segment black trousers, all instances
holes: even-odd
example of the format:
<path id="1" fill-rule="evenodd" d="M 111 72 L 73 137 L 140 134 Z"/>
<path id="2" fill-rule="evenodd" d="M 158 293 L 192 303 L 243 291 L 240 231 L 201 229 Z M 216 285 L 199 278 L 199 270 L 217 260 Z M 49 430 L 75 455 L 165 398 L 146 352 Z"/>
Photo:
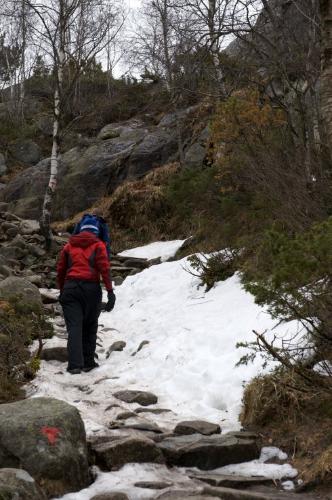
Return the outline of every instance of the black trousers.
<path id="1" fill-rule="evenodd" d="M 101 310 L 102 294 L 100 284 L 86 281 L 71 280 L 73 281 L 66 281 L 60 298 L 60 302 L 62 306 L 68 334 L 68 369 L 81 368 L 93 365 L 96 346 L 96 342 L 98 325 L 98 318 Z"/>

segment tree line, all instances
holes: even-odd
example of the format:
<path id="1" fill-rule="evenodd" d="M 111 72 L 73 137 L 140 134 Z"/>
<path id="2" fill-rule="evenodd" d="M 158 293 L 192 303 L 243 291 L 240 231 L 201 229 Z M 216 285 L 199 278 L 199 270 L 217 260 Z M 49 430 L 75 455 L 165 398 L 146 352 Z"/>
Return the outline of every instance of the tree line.
<path id="1" fill-rule="evenodd" d="M 170 105 L 175 109 L 191 99 L 207 99 L 215 105 L 224 102 L 242 88 L 253 88 L 262 104 L 266 99 L 272 107 L 283 110 L 287 125 L 287 141 L 298 152 L 294 160 L 309 190 L 315 191 L 318 184 L 323 184 L 330 170 L 330 145 L 332 137 L 331 60 L 332 41 L 329 27 L 331 0 L 290 0 L 285 2 L 275 0 L 144 0 L 134 16 L 116 0 L 5 0 L 0 9 L 0 83 L 10 94 L 13 113 L 17 119 L 24 120 L 25 84 L 30 75 L 37 71 L 52 75 L 53 97 L 53 139 L 51 155 L 51 173 L 40 224 L 48 242 L 51 238 L 50 224 L 52 199 L 56 188 L 63 114 L 67 102 L 79 101 L 82 75 L 92 66 L 101 63 L 111 88 L 114 62 L 120 62 L 128 74 L 145 81 L 159 82 L 167 93 Z"/>

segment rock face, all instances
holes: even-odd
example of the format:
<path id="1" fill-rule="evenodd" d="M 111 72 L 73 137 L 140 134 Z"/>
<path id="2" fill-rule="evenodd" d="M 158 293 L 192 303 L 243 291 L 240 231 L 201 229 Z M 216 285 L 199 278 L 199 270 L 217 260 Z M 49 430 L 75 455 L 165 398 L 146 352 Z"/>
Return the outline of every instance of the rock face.
<path id="1" fill-rule="evenodd" d="M 46 500 L 45 496 L 32 477 L 23 469 L 4 468 L 0 470 L 0 500 Z"/>
<path id="2" fill-rule="evenodd" d="M 38 305 L 42 305 L 41 297 L 38 288 L 27 280 L 23 278 L 17 277 L 8 277 L 2 281 L 0 281 L 0 298 L 7 299 L 11 297 L 20 296 L 25 302 L 30 303 L 34 303 Z"/>
<path id="3" fill-rule="evenodd" d="M 97 138 L 82 144 L 64 153 L 59 168 L 59 182 L 54 202 L 54 219 L 65 219 L 92 205 L 100 198 L 111 193 L 125 181 L 139 178 L 154 169 L 178 158 L 178 122 L 181 128 L 181 138 L 185 148 L 190 150 L 191 132 L 190 125 L 197 109 L 194 107 L 166 115 L 156 127 L 136 119 L 125 122 L 106 125 L 100 132 Z M 23 161 L 35 165 L 20 174 L 1 189 L 0 200 L 9 203 L 9 210 L 22 217 L 39 218 L 43 197 L 48 180 L 50 164 L 49 158 L 39 161 L 40 157 L 36 153 L 33 163 L 25 150 L 21 157 Z M 197 158 L 202 156 L 203 145 L 198 153 L 196 145 L 188 154 L 188 163 L 193 161 L 197 163 Z"/>
<path id="4" fill-rule="evenodd" d="M 63 495 L 68 492 L 80 490 L 89 484 L 89 477 L 87 453 L 84 425 L 77 409 L 62 401 L 49 398 L 34 398 L 13 403 L 0 405 L 0 468 L 23 468 L 35 479 L 47 496 Z"/>
<path id="5" fill-rule="evenodd" d="M 231 432 L 222 436 L 212 436 L 206 437 L 195 434 L 186 436 L 170 437 L 163 440 L 159 445 L 166 458 L 168 464 L 187 467 L 196 467 L 202 470 L 211 470 L 225 465 L 239 463 L 259 458 L 259 451 L 255 440 L 245 437 L 238 437 Z"/>

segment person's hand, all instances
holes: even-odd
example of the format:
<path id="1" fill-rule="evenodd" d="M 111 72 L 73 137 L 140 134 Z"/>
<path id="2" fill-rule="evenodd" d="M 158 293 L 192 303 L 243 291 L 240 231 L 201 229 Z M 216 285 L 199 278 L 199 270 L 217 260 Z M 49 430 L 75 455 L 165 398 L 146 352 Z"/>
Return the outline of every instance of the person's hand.
<path id="1" fill-rule="evenodd" d="M 114 290 L 112 290 L 108 292 L 108 301 L 105 307 L 105 311 L 108 312 L 112 311 L 114 307 L 116 299 L 116 297 L 113 291 Z"/>

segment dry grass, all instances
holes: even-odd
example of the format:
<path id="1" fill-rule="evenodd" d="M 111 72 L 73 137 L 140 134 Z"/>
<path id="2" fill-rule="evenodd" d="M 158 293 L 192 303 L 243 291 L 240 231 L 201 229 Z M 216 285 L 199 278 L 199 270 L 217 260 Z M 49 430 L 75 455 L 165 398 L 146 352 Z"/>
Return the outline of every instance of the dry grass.
<path id="1" fill-rule="evenodd" d="M 261 434 L 265 444 L 278 446 L 287 452 L 294 466 L 299 470 L 300 476 L 304 481 L 317 485 L 328 482 L 332 480 L 332 395 L 314 388 L 305 386 L 302 379 L 295 374 L 284 370 L 279 370 L 269 375 L 256 377 L 245 388 L 241 421 L 245 427 L 257 431 Z"/>

